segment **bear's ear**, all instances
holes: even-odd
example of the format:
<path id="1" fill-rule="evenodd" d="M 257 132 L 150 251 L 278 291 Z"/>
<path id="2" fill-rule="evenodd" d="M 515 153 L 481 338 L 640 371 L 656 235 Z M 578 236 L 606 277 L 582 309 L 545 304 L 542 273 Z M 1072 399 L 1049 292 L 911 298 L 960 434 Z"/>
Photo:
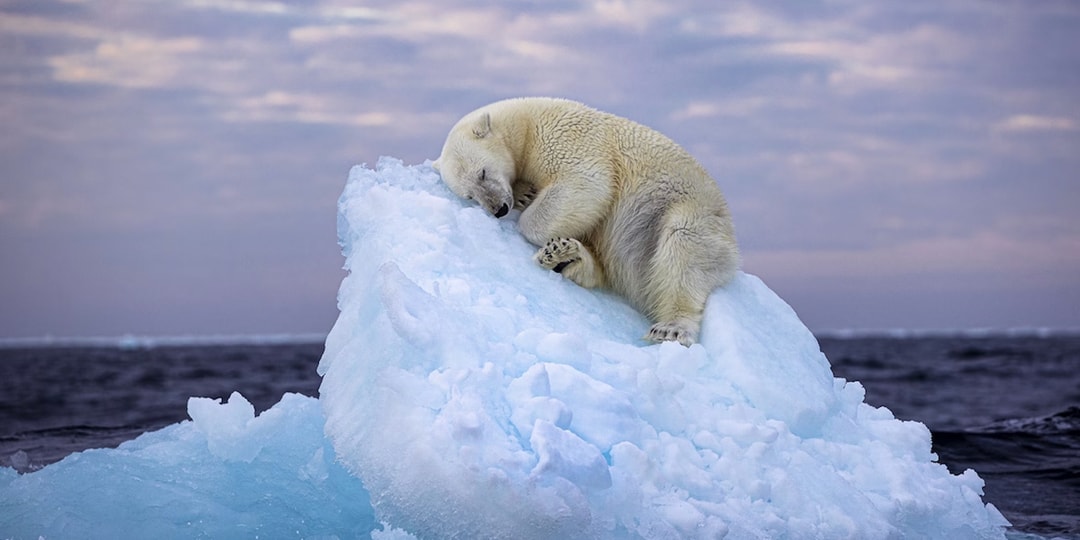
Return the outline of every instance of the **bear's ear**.
<path id="1" fill-rule="evenodd" d="M 474 126 L 472 131 L 474 136 L 477 138 L 485 138 L 491 131 L 491 119 L 489 113 L 485 112 Z"/>

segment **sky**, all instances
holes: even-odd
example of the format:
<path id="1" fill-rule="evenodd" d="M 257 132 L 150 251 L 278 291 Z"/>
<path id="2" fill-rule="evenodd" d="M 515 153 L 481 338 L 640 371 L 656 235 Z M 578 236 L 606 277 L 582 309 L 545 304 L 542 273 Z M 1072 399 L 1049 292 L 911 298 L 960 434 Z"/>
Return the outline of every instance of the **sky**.
<path id="1" fill-rule="evenodd" d="M 336 204 L 351 167 L 391 155 L 413 165 L 436 158 L 449 128 L 468 111 L 501 98 L 535 95 L 568 97 L 656 128 L 687 148 L 719 182 L 733 213 L 747 272 L 760 276 L 815 330 L 1080 329 L 1080 4 L 1070 0 L 954 0 L 758 2 L 672 1 L 394 1 L 116 0 L 0 0 L 0 338 L 150 335 L 326 334 L 334 321 L 343 261 L 336 238 Z"/>

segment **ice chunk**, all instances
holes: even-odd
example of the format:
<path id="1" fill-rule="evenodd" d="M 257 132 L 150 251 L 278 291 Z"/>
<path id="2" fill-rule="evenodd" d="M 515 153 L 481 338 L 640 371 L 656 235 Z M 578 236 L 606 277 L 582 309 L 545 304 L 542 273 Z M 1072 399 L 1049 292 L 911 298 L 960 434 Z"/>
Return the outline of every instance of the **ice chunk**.
<path id="1" fill-rule="evenodd" d="M 835 379 L 815 340 L 790 307 L 754 276 L 743 274 L 710 297 L 699 343 L 689 348 L 672 343 L 650 345 L 639 340 L 650 324 L 621 299 L 603 291 L 586 290 L 531 263 L 534 249 L 515 230 L 516 211 L 500 221 L 450 194 L 432 169 L 383 158 L 375 169 L 355 167 L 339 204 L 339 234 L 349 271 L 339 294 L 340 317 L 330 333 L 320 367 L 327 434 L 343 463 L 366 483 L 380 521 L 418 536 L 547 538 L 560 537 L 849 537 L 1002 538 L 1005 519 L 980 500 L 981 482 L 974 473 L 955 477 L 933 459 L 927 428 L 863 404 L 861 385 Z"/>
<path id="2" fill-rule="evenodd" d="M 531 431 L 530 444 L 537 455 L 539 461 L 532 471 L 533 477 L 541 477 L 545 475 L 555 475 L 569 480 L 584 490 L 591 491 L 606 489 L 611 486 L 611 478 L 607 464 L 597 447 L 590 444 L 574 434 L 543 419 L 538 419 Z"/>
<path id="3" fill-rule="evenodd" d="M 176 424 L 128 442 L 115 449 L 84 451 L 32 473 L 17 476 L 12 469 L 0 469 L 0 537 L 17 539 L 58 538 L 193 538 L 362 537 L 379 528 L 362 484 L 335 462 L 335 453 L 322 435 L 323 419 L 317 399 L 290 393 L 271 409 L 256 417 L 244 397 L 236 393 L 224 404 L 200 397 L 188 402 L 194 421 Z"/>

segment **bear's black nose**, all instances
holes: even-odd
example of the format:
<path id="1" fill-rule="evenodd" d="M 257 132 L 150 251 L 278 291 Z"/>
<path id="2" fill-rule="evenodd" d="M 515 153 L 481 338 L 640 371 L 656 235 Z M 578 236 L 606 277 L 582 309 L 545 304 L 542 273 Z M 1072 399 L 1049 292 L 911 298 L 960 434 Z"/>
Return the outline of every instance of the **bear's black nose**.
<path id="1" fill-rule="evenodd" d="M 504 203 L 498 210 L 495 214 L 495 217 L 500 218 L 504 216 L 509 212 L 509 208 L 507 204 Z"/>

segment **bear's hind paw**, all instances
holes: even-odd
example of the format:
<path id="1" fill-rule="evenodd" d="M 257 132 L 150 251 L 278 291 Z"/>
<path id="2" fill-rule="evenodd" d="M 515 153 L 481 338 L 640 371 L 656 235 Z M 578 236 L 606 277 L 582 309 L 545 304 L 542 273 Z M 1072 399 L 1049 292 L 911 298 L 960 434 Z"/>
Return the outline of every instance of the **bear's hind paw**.
<path id="1" fill-rule="evenodd" d="M 654 324 L 644 338 L 649 341 L 655 342 L 670 341 L 676 341 L 684 346 L 688 347 L 696 341 L 697 333 L 695 329 L 688 323 L 684 321 L 672 321 Z"/>

